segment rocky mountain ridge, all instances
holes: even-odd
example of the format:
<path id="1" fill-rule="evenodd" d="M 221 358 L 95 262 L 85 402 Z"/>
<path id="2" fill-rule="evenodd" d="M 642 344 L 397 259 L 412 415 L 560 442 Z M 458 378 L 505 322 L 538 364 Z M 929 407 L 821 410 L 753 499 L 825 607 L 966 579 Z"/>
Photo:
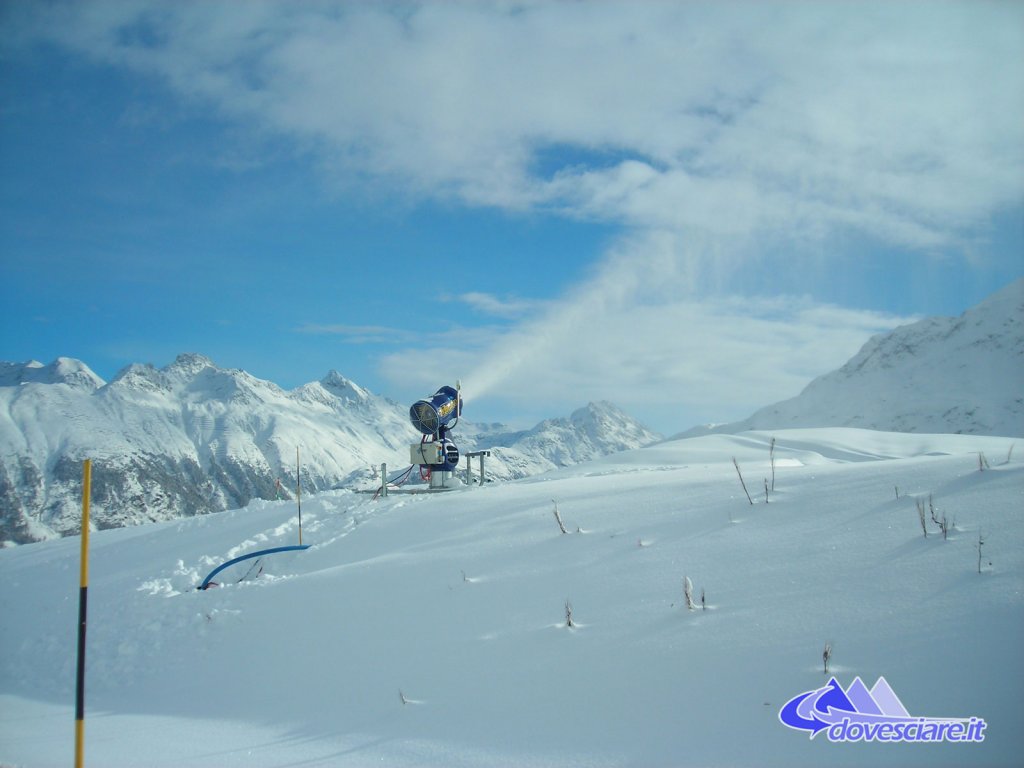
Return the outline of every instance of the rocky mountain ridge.
<path id="1" fill-rule="evenodd" d="M 241 507 L 254 498 L 288 498 L 295 492 L 297 473 L 304 493 L 377 483 L 376 469 L 383 461 L 396 470 L 409 465 L 408 446 L 420 438 L 408 421 L 408 407 L 375 395 L 335 371 L 289 392 L 240 370 L 223 369 L 201 354 L 183 354 L 162 369 L 146 364 L 129 364 L 107 384 L 81 361 L 61 357 L 49 364 L 0 362 L 0 542 L 21 543 L 77 532 L 80 526 L 81 461 L 87 457 L 93 460 L 93 520 L 98 527 L 115 527 Z M 585 406 L 566 419 L 554 419 L 519 433 L 501 425 L 476 426 L 464 421 L 454 433 L 462 452 L 482 448 L 493 450 L 486 466 L 488 476 L 497 480 L 521 477 L 619 450 L 638 447 L 660 438 L 608 403 Z"/>

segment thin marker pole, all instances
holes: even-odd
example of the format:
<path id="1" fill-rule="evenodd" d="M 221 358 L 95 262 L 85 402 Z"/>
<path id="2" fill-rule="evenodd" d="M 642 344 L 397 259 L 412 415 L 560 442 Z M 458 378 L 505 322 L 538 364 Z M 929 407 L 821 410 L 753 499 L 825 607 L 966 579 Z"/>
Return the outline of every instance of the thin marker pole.
<path id="1" fill-rule="evenodd" d="M 302 546 L 302 531 L 301 508 L 301 490 L 300 469 L 299 448 L 297 445 L 296 450 L 296 465 L 297 491 L 298 521 L 299 545 Z"/>
<path id="2" fill-rule="evenodd" d="M 87 612 L 89 509 L 91 490 L 91 459 L 85 459 L 83 467 L 83 484 L 81 538 L 80 580 L 76 687 L 75 762 L 76 768 L 82 768 L 84 747 L 84 695 Z"/>

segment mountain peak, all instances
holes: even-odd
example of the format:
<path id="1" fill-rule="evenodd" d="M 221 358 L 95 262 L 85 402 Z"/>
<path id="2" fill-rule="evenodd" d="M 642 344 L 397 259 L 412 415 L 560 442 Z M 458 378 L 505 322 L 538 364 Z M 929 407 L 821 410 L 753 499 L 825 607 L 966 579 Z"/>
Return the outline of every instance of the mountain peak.
<path id="1" fill-rule="evenodd" d="M 171 387 L 163 371 L 158 370 L 151 364 L 132 363 L 119 371 L 112 381 L 110 385 L 151 391 L 166 390 Z"/>
<path id="2" fill-rule="evenodd" d="M 1020 383 L 1024 378 L 1024 280 L 1020 278 L 957 317 L 929 317 L 872 337 L 843 367 L 813 379 L 798 396 L 764 407 L 743 421 L 683 432 L 680 436 L 803 427 L 852 427 L 896 432 L 961 433 L 1012 436 L 1024 435 L 1024 402 L 1020 395 Z"/>
<path id="3" fill-rule="evenodd" d="M 52 384 L 64 384 L 77 388 L 93 390 L 101 387 L 106 383 L 82 361 L 67 357 L 59 357 L 46 366 L 34 360 L 23 363 L 0 362 L 0 386 L 15 386 L 27 383 Z"/>
<path id="4" fill-rule="evenodd" d="M 608 401 L 597 401 L 577 409 L 567 418 L 548 419 L 522 434 L 514 445 L 521 450 L 542 455 L 558 466 L 592 459 L 609 453 L 641 447 L 660 440 L 661 436 L 647 429 L 637 421 Z"/>
<path id="5" fill-rule="evenodd" d="M 188 376 L 193 376 L 206 368 L 215 368 L 217 367 L 210 358 L 198 353 L 183 353 L 178 355 L 170 365 L 163 369 L 164 372 L 180 374 Z"/>
<path id="6" fill-rule="evenodd" d="M 602 400 L 603 401 L 591 401 L 586 405 L 576 410 L 571 414 L 570 418 L 574 420 L 578 418 L 599 418 L 629 420 L 632 418 L 611 402 Z"/>
<path id="7" fill-rule="evenodd" d="M 369 393 L 365 390 L 350 380 L 345 377 L 336 370 L 332 369 L 319 381 L 322 387 L 336 396 L 343 398 L 359 400 L 364 400 L 369 397 Z"/>
<path id="8" fill-rule="evenodd" d="M 968 310 L 964 315 L 973 312 L 981 312 L 985 313 L 993 311 L 1006 314 L 1024 314 L 1024 276 L 1016 280 L 988 297 L 973 308 Z"/>

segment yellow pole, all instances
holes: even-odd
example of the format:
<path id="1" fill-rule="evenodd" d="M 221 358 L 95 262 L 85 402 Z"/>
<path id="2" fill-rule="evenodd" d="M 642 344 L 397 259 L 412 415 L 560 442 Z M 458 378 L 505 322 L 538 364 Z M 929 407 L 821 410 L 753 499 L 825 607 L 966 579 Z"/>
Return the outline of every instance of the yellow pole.
<path id="1" fill-rule="evenodd" d="M 85 459 L 83 466 L 82 514 L 81 533 L 80 580 L 79 602 L 78 653 L 76 683 L 75 768 L 83 768 L 84 735 L 84 698 L 85 652 L 88 578 L 89 509 L 91 490 L 91 459 Z"/>
<path id="2" fill-rule="evenodd" d="M 297 485 L 298 524 L 299 541 L 299 545 L 302 546 L 302 531 L 301 508 L 301 490 L 300 469 L 299 448 L 297 445 L 296 450 L 296 465 L 297 469 L 296 473 Z"/>

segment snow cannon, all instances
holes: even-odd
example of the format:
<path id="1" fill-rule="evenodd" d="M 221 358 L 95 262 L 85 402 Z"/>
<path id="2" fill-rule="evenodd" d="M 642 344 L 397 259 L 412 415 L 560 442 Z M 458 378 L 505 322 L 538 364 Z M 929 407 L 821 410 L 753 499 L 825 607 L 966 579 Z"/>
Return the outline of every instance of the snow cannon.
<path id="1" fill-rule="evenodd" d="M 412 423 L 422 434 L 441 438 L 453 420 L 457 420 L 461 414 L 462 402 L 459 391 L 455 388 L 448 386 L 444 386 L 428 399 L 422 399 L 413 404 L 410 409 L 410 419 Z"/>
<path id="2" fill-rule="evenodd" d="M 411 464 L 419 465 L 421 478 L 429 481 L 431 489 L 441 489 L 449 487 L 449 482 L 460 461 L 459 449 L 448 436 L 448 431 L 455 426 L 462 412 L 461 386 L 457 383 L 457 387 L 443 386 L 430 398 L 417 401 L 410 407 L 410 421 L 424 435 L 419 443 L 410 445 Z"/>

